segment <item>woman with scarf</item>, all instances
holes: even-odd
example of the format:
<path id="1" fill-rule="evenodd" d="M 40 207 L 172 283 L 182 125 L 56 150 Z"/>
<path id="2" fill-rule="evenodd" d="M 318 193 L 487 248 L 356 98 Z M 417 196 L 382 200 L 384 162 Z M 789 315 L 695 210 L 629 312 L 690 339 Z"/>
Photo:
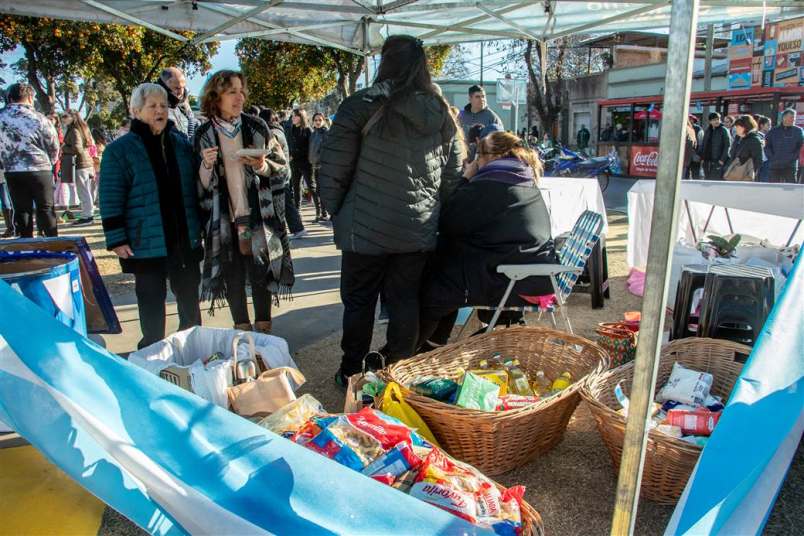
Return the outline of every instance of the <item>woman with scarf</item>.
<path id="1" fill-rule="evenodd" d="M 290 249 L 284 221 L 284 171 L 286 160 L 280 145 L 263 120 L 242 112 L 247 93 L 245 77 L 239 71 L 223 70 L 212 75 L 202 90 L 201 109 L 209 121 L 197 129 L 195 136 L 195 149 L 202 159 L 199 171 L 202 194 L 201 206 L 205 219 L 205 251 L 201 297 L 212 302 L 211 311 L 227 299 L 235 329 L 268 333 L 271 329 L 271 295 L 278 304 L 278 296 L 289 296 L 294 280 Z M 250 282 L 254 311 L 254 325 L 249 320 L 246 292 L 246 278 Z"/>
<path id="2" fill-rule="evenodd" d="M 145 83 L 134 90 L 130 100 L 130 109 L 133 116 L 130 131 L 107 146 L 100 164 L 100 182 L 99 189 L 100 211 L 107 249 L 119 256 L 122 272 L 134 274 L 142 337 L 137 348 L 142 348 L 165 338 L 165 303 L 168 279 L 176 300 L 179 317 L 179 331 L 201 324 L 198 288 L 200 280 L 199 263 L 203 255 L 198 208 L 196 167 L 197 161 L 187 138 L 176 131 L 168 117 L 167 93 L 161 86 Z"/>
<path id="3" fill-rule="evenodd" d="M 460 186 L 442 209 L 439 224 L 439 246 L 431 265 L 430 276 L 423 286 L 419 342 L 421 351 L 446 344 L 453 327 L 458 309 L 467 306 L 497 306 L 502 298 L 510 281 L 505 275 L 497 273 L 497 266 L 504 264 L 524 264 L 557 263 L 551 232 L 550 216 L 537 184 L 542 174 L 542 164 L 535 152 L 527 148 L 517 136 L 504 132 L 495 132 L 478 141 L 476 160 L 466 166 L 463 177 L 468 180 Z M 539 296 L 553 293 L 550 283 L 546 278 L 528 278 L 517 283 L 506 306 L 529 305 L 520 296 Z"/>

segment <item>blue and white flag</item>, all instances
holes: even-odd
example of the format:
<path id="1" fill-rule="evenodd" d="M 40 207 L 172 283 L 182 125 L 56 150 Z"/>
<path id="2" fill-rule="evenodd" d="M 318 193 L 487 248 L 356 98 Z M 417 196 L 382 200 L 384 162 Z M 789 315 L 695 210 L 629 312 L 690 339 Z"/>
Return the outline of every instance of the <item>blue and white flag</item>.
<path id="1" fill-rule="evenodd" d="M 87 490 L 152 534 L 454 534 L 483 534 L 487 531 L 353 471 L 270 432 L 169 383 L 100 348 L 62 324 L 0 280 L 0 417 Z"/>
<path id="2" fill-rule="evenodd" d="M 693 472 L 666 530 L 666 535 L 761 534 L 801 438 L 804 427 L 804 308 L 801 303 L 804 292 L 804 268 L 800 257 L 785 287 L 783 294 L 766 322 L 748 361 L 744 367 L 725 409 Z"/>

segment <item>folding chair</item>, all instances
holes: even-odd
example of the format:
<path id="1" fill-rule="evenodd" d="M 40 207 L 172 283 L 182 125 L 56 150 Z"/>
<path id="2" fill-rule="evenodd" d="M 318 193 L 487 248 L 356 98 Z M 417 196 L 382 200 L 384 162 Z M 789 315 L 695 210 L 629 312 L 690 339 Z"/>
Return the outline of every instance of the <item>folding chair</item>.
<path id="1" fill-rule="evenodd" d="M 576 222 L 565 244 L 558 252 L 560 264 L 499 265 L 496 272 L 506 275 L 510 281 L 500 302 L 496 307 L 477 306 L 472 308 L 472 312 L 457 338 L 461 338 L 473 315 L 480 309 L 494 310 L 494 314 L 486 330 L 487 334 L 493 330 L 503 310 L 525 312 L 539 312 L 540 318 L 545 309 L 530 306 L 518 307 L 506 307 L 505 305 L 517 281 L 532 277 L 549 277 L 554 292 L 557 306 L 569 332 L 574 333 L 569 319 L 563 307 L 581 274 L 594 247 L 600 239 L 604 221 L 600 214 L 590 211 L 585 211 Z M 556 327 L 555 308 L 550 306 L 549 310 L 554 328 Z M 537 249 L 524 249 L 523 253 L 535 252 Z"/>

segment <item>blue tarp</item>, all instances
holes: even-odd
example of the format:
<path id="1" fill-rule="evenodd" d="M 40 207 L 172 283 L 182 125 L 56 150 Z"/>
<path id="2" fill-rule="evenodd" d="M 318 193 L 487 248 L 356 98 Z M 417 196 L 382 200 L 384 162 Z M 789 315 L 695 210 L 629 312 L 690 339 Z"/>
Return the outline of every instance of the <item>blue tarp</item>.
<path id="1" fill-rule="evenodd" d="M 0 281 L 0 417 L 82 486 L 152 534 L 338 534 L 474 534 L 487 533 L 445 512 L 363 476 L 180 389 L 102 349 L 48 315 Z"/>
<path id="2" fill-rule="evenodd" d="M 804 266 L 800 256 L 782 295 L 771 313 L 741 374 L 718 424 L 703 452 L 671 519 L 666 534 L 757 534 L 761 533 L 800 440 L 804 426 Z"/>

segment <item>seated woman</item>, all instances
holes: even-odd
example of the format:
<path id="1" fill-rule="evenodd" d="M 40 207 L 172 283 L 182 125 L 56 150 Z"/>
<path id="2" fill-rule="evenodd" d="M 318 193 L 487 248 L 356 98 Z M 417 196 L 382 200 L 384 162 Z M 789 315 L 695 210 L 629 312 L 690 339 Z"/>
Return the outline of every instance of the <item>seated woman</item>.
<path id="1" fill-rule="evenodd" d="M 497 273 L 497 266 L 503 264 L 558 264 L 550 232 L 550 216 L 537 185 L 543 167 L 535 152 L 526 148 L 517 136 L 504 132 L 494 132 L 479 141 L 477 158 L 463 172 L 468 181 L 460 186 L 442 209 L 440 216 L 439 248 L 433 260 L 430 275 L 423 287 L 419 345 L 439 346 L 446 343 L 455 321 L 457 309 L 466 306 L 497 306 L 502 298 L 510 281 L 505 275 Z M 530 304 L 520 296 L 536 296 L 553 293 L 549 279 L 533 277 L 517 282 L 506 306 L 522 306 Z"/>

